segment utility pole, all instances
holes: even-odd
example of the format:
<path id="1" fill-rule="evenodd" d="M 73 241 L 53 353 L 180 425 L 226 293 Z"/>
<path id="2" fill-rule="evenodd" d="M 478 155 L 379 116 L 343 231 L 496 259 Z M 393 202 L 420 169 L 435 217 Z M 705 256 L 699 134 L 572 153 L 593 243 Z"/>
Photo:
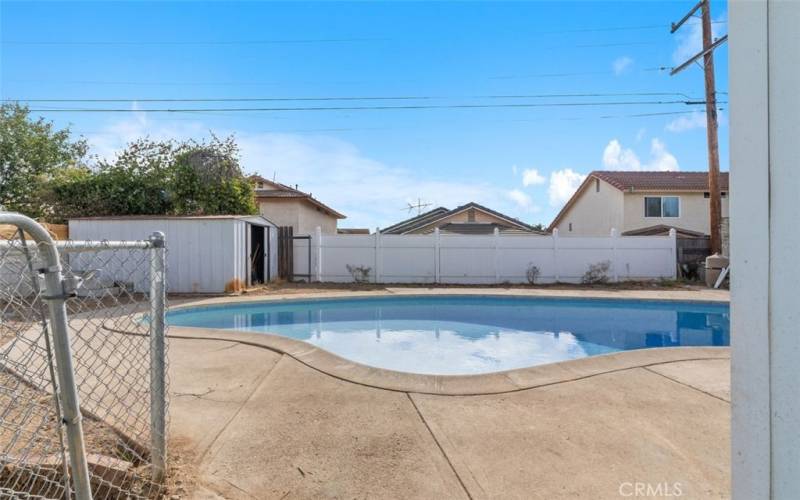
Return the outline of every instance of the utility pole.
<path id="1" fill-rule="evenodd" d="M 672 70 L 670 76 L 675 75 L 702 57 L 705 80 L 705 97 L 707 125 L 708 167 L 708 185 L 710 196 L 710 245 L 712 254 L 721 253 L 721 197 L 719 181 L 719 160 L 718 125 L 713 54 L 714 49 L 719 46 L 727 40 L 727 34 L 714 42 L 712 38 L 710 0 L 700 0 L 679 22 L 672 24 L 671 33 L 675 33 L 697 10 L 701 9 L 701 15 L 703 50 Z"/>

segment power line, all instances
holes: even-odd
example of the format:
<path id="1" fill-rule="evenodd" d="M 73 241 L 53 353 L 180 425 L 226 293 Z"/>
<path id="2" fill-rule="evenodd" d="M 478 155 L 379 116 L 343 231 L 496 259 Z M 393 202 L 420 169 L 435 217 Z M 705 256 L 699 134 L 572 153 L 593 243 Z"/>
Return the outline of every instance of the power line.
<path id="1" fill-rule="evenodd" d="M 390 41 L 390 38 L 370 37 L 342 37 L 340 38 L 284 39 L 221 40 L 6 40 L 0 41 L 0 45 L 100 45 L 227 45 L 254 45 L 287 44 L 343 43 L 382 41 Z M 643 25 L 608 27 L 593 27 L 558 30 L 550 30 L 526 33 L 530 35 L 544 35 L 597 32 L 633 31 L 663 29 L 669 29 L 671 25 L 661 24 L 652 24 L 650 25 Z M 726 21 L 713 21 L 714 25 L 724 23 Z M 687 23 L 686 25 L 698 25 L 701 23 Z"/>
<path id="2" fill-rule="evenodd" d="M 626 101 L 590 102 L 531 103 L 481 104 L 414 105 L 388 106 L 345 106 L 323 107 L 316 106 L 302 107 L 281 107 L 215 108 L 163 108 L 141 109 L 119 108 L 34 108 L 30 111 L 41 112 L 85 112 L 92 113 L 141 112 L 164 113 L 193 112 L 271 112 L 312 111 L 361 111 L 384 110 L 414 110 L 437 109 L 475 109 L 508 108 L 566 107 L 611 106 L 650 105 L 670 105 L 681 104 L 686 105 L 705 104 L 701 101 L 693 101 L 673 100 L 671 101 Z"/>
<path id="3" fill-rule="evenodd" d="M 356 42 L 386 41 L 386 38 L 325 38 L 321 39 L 289 39 L 235 40 L 165 40 L 125 41 L 101 40 L 20 40 L 0 41 L 1 45 L 40 45 L 44 46 L 63 45 L 73 46 L 78 45 L 99 46 L 114 45 L 237 45 L 303 44 L 349 43 Z"/>
<path id="4" fill-rule="evenodd" d="M 150 103 L 163 102 L 267 102 L 324 101 L 373 101 L 396 100 L 425 100 L 448 99 L 508 99 L 541 98 L 594 97 L 600 97 L 647 96 L 651 97 L 660 96 L 676 96 L 691 100 L 699 99 L 680 92 L 616 92 L 614 93 L 554 93 L 498 95 L 448 96 L 433 96 L 425 95 L 403 96 L 327 96 L 305 97 L 222 97 L 190 98 L 36 98 L 30 99 L 26 98 L 2 99 L 2 102 L 51 103 L 105 103 L 128 102 L 146 102 Z"/>

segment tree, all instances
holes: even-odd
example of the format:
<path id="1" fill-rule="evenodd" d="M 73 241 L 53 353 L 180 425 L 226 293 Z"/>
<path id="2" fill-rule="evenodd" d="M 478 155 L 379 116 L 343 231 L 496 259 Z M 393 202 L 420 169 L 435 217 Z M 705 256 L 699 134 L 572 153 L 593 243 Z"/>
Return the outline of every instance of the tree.
<path id="1" fill-rule="evenodd" d="M 179 154 L 176 158 L 173 171 L 173 192 L 174 200 L 173 211 L 178 214 L 192 215 L 231 214 L 253 214 L 257 213 L 252 185 L 242 174 L 238 161 L 239 154 L 237 145 L 232 136 L 222 140 L 213 135 L 209 144 L 189 144 L 186 151 Z"/>
<path id="2" fill-rule="evenodd" d="M 100 161 L 95 170 L 71 169 L 54 178 L 48 187 L 55 213 L 61 220 L 79 216 L 140 215 L 190 215 L 253 214 L 257 213 L 252 186 L 243 176 L 239 166 L 238 147 L 232 137 L 221 140 L 212 135 L 210 142 L 185 141 L 181 142 L 140 139 L 130 144 L 111 161 Z"/>
<path id="3" fill-rule="evenodd" d="M 42 183 L 48 182 L 61 169 L 81 165 L 87 151 L 85 139 L 72 140 L 69 128 L 57 130 L 52 123 L 41 118 L 37 119 L 31 118 L 27 107 L 14 103 L 0 104 L 0 205 L 10 211 L 17 211 L 33 217 L 47 216 L 47 207 L 40 197 Z"/>

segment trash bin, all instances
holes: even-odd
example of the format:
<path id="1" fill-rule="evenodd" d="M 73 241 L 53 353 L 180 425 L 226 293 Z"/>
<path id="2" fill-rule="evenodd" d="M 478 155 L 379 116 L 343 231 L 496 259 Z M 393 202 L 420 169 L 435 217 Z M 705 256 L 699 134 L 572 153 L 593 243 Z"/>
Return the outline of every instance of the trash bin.
<path id="1" fill-rule="evenodd" d="M 729 259 L 726 257 L 718 254 L 714 254 L 707 257 L 705 261 L 705 282 L 708 287 L 713 287 L 722 271 L 724 268 L 729 266 Z"/>

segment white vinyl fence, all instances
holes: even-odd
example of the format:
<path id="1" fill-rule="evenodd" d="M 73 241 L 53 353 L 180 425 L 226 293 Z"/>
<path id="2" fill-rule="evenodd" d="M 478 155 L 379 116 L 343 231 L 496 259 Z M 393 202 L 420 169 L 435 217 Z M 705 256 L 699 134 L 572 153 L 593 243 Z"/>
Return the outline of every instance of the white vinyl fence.
<path id="1" fill-rule="evenodd" d="M 536 283 L 568 282 L 580 283 L 589 266 L 607 261 L 610 265 L 607 275 L 610 281 L 676 278 L 676 241 L 674 231 L 668 236 L 641 236 L 619 237 L 613 229 L 608 237 L 559 237 L 556 229 L 552 235 L 503 235 L 497 232 L 492 235 L 458 235 L 434 233 L 427 235 L 323 235 L 318 229 L 309 241 L 296 241 L 294 247 L 294 268 L 296 274 L 309 274 L 308 251 L 312 253 L 310 274 L 315 282 L 352 282 L 363 270 L 365 280 L 374 283 L 426 283 L 471 284 L 528 283 L 528 270 L 534 265 L 539 270 Z"/>

